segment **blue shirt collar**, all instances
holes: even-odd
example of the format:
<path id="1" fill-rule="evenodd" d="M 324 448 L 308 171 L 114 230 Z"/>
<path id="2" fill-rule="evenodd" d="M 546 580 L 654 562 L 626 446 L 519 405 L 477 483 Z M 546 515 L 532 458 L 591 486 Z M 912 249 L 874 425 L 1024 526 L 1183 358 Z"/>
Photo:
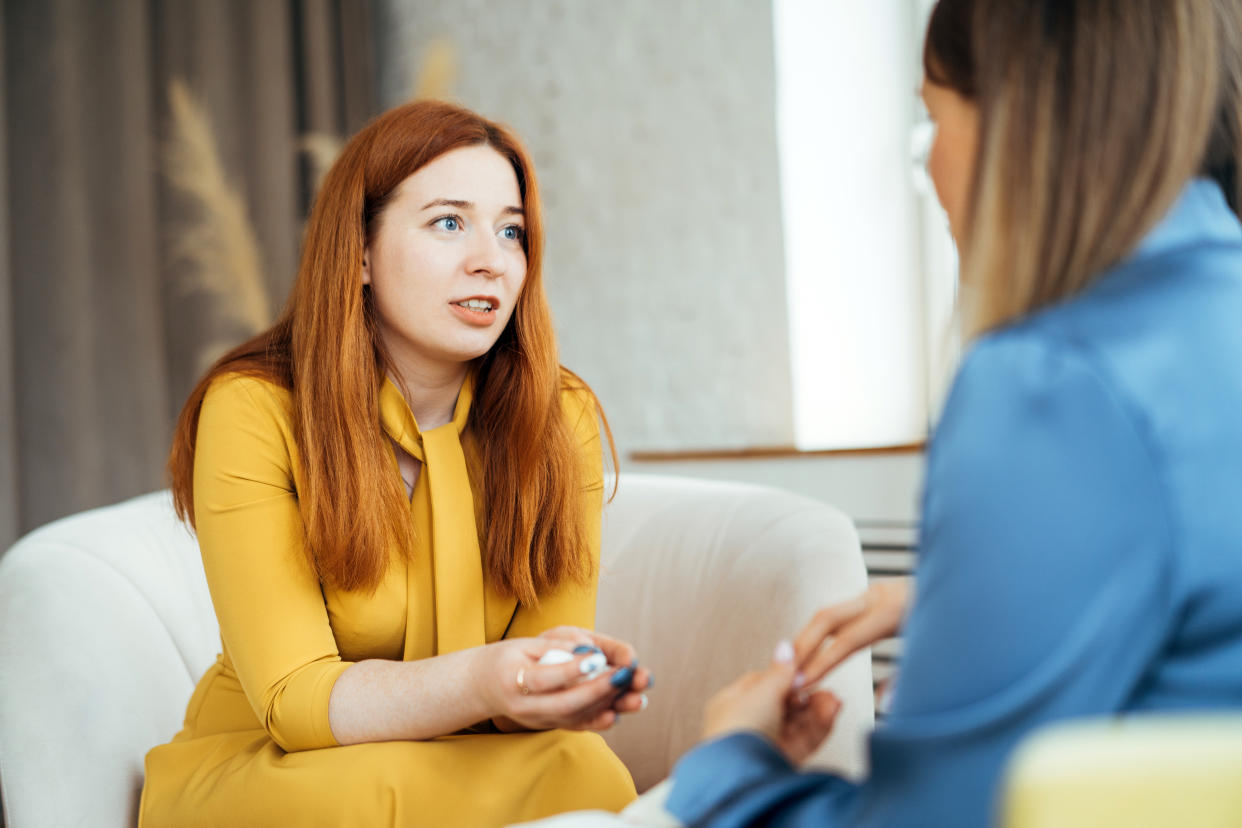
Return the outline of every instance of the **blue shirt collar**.
<path id="1" fill-rule="evenodd" d="M 1195 178 L 1189 181 L 1164 217 L 1146 234 L 1127 258 L 1127 262 L 1159 255 L 1167 251 L 1193 244 L 1217 242 L 1242 242 L 1242 224 L 1229 208 L 1222 190 L 1213 179 Z"/>

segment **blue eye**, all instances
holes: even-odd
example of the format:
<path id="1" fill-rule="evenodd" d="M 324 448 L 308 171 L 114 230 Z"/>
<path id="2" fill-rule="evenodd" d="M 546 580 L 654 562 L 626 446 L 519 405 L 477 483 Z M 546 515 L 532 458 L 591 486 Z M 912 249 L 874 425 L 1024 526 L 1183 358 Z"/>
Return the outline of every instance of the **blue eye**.
<path id="1" fill-rule="evenodd" d="M 511 241 L 521 241 L 524 235 L 524 229 L 517 225 L 508 225 L 501 229 L 500 234 L 504 239 Z"/>
<path id="2" fill-rule="evenodd" d="M 432 221 L 432 226 L 444 230 L 451 232 L 455 232 L 461 229 L 461 222 L 459 218 L 455 216 L 445 216 Z"/>

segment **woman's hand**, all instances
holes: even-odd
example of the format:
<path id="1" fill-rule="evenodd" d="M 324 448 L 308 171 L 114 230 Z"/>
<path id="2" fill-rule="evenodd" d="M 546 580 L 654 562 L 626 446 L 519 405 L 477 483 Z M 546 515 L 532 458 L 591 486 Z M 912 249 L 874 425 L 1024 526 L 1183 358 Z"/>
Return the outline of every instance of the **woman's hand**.
<path id="1" fill-rule="evenodd" d="M 616 698 L 611 708 L 618 713 L 635 713 L 645 709 L 647 705 L 646 690 L 652 685 L 653 677 L 647 669 L 637 664 L 637 656 L 633 647 L 624 641 L 584 628 L 562 625 L 541 633 L 539 638 L 555 638 L 573 640 L 598 647 L 603 651 L 610 665 L 634 666 L 634 674 L 628 691 Z"/>
<path id="2" fill-rule="evenodd" d="M 828 691 L 816 691 L 808 694 L 795 692 L 794 682 L 795 670 L 792 645 L 783 640 L 778 646 L 772 662 L 767 669 L 744 675 L 709 700 L 705 714 L 703 737 L 710 739 L 741 731 L 757 732 L 773 743 L 794 766 L 799 765 L 808 758 L 830 733 L 841 703 Z"/>
<path id="3" fill-rule="evenodd" d="M 912 579 L 907 577 L 876 579 L 862 595 L 853 599 L 819 610 L 794 641 L 795 661 L 802 676 L 801 684 L 812 685 L 852 654 L 881 640 L 894 636 L 899 632 L 910 598 Z"/>
<path id="4" fill-rule="evenodd" d="M 479 650 L 477 667 L 473 672 L 478 690 L 493 711 L 492 718 L 501 730 L 531 729 L 605 730 L 614 723 L 618 712 L 632 712 L 646 705 L 639 693 L 620 693 L 609 681 L 617 670 L 611 669 L 594 679 L 584 680 L 582 663 L 588 654 L 577 655 L 570 661 L 559 664 L 539 664 L 539 659 L 551 649 L 570 651 L 582 644 L 599 646 L 611 660 L 614 655 L 632 654 L 632 649 L 620 642 L 602 637 L 609 644 L 606 648 L 593 632 L 563 627 L 546 632 L 537 638 L 514 639 L 487 645 Z M 650 679 L 636 677 L 635 687 L 645 688 Z M 628 702 L 626 696 L 637 697 Z"/>

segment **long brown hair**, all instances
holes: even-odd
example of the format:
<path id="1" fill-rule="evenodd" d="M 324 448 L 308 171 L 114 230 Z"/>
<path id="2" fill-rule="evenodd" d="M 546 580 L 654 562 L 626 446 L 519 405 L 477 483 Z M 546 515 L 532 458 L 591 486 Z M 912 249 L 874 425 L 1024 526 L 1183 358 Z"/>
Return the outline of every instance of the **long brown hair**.
<path id="1" fill-rule="evenodd" d="M 978 105 L 980 131 L 961 259 L 968 328 L 977 334 L 1075 294 L 1126 255 L 1169 208 L 1188 179 L 1199 173 L 1220 181 L 1235 212 L 1241 199 L 1237 171 L 1242 160 L 1242 15 L 1235 0 L 1003 0 L 940 0 L 931 16 L 923 55 L 927 79 L 957 92 Z"/>
<path id="2" fill-rule="evenodd" d="M 370 123 L 351 140 L 325 178 L 308 221 L 300 266 L 290 300 L 273 327 L 225 355 L 202 378 L 181 411 L 169 460 L 175 506 L 180 517 L 194 526 L 193 469 L 199 411 L 210 383 L 226 373 L 262 376 L 292 392 L 300 474 L 297 494 L 309 558 L 323 583 L 345 589 L 372 589 L 382 577 L 394 546 L 406 555 L 412 547 L 408 500 L 380 422 L 379 391 L 390 368 L 370 292 L 362 285 L 362 254 L 388 201 L 403 180 L 440 155 L 466 145 L 489 145 L 511 162 L 517 178 L 525 215 L 526 277 L 512 317 L 493 348 L 475 363 L 475 396 L 468 425 L 478 437 L 483 495 L 478 514 L 485 576 L 496 589 L 527 604 L 537 603 L 538 595 L 567 580 L 584 581 L 592 571 L 586 549 L 586 473 L 581 449 L 561 408 L 560 394 L 569 387 L 585 394 L 602 420 L 598 401 L 581 380 L 559 366 L 555 338 L 540 273 L 543 237 L 540 202 L 533 166 L 521 143 L 506 129 L 464 109 L 441 102 L 419 101 L 391 110 Z M 617 458 L 605 419 L 614 466 Z"/>

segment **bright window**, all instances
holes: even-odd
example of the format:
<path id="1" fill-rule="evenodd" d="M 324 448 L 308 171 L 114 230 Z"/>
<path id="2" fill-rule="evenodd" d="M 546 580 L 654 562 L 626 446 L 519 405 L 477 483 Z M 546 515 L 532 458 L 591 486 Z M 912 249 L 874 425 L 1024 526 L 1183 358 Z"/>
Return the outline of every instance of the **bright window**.
<path id="1" fill-rule="evenodd" d="M 774 0 L 778 143 L 780 157 L 796 444 L 803 449 L 850 448 L 904 444 L 923 440 L 939 404 L 957 347 L 952 330 L 955 262 L 945 220 L 916 157 L 915 142 L 930 139 L 917 92 L 921 72 L 919 51 L 929 0 L 877 0 L 867 3 L 814 0 Z"/>

